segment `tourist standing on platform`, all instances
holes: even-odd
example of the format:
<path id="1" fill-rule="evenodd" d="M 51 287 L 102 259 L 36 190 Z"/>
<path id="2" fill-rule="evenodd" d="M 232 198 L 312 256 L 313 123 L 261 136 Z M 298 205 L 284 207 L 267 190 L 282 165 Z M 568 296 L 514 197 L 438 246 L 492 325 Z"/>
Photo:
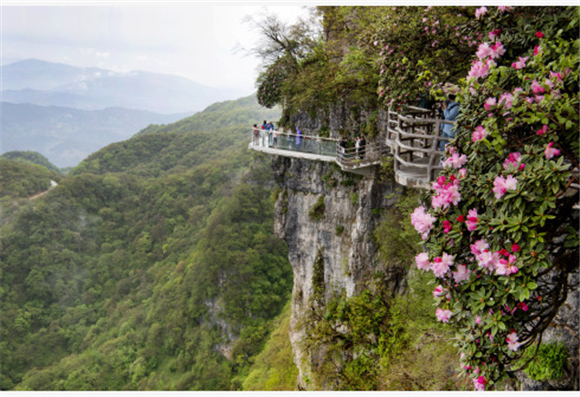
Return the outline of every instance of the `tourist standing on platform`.
<path id="1" fill-rule="evenodd" d="M 347 142 L 346 137 L 343 137 L 339 143 L 340 147 L 340 155 L 341 159 L 344 159 L 346 151 Z"/>
<path id="2" fill-rule="evenodd" d="M 268 145 L 272 145 L 273 143 L 273 131 L 274 127 L 272 122 L 269 122 L 266 127 L 266 129 L 268 132 Z"/>
<path id="3" fill-rule="evenodd" d="M 455 102 L 456 95 L 450 94 L 447 99 L 442 105 L 444 120 L 454 122 L 459 114 L 459 103 Z M 441 136 L 448 138 L 453 139 L 455 135 L 454 132 L 454 124 L 443 124 L 441 127 Z M 447 142 L 442 140 L 439 143 L 439 150 L 443 151 Z"/>
<path id="4" fill-rule="evenodd" d="M 355 139 L 355 159 L 360 159 L 360 152 L 359 154 L 360 146 L 360 136 L 357 136 Z"/>
<path id="5" fill-rule="evenodd" d="M 366 145 L 366 141 L 363 135 L 361 135 L 359 146 L 360 159 L 364 159 L 365 155 Z"/>
<path id="6" fill-rule="evenodd" d="M 300 126 L 296 126 L 296 146 L 299 151 L 301 149 L 302 139 L 302 133 L 299 127 Z"/>
<path id="7" fill-rule="evenodd" d="M 259 129 L 256 123 L 255 125 L 254 123 L 253 128 L 253 143 L 254 145 L 258 145 L 259 143 Z"/>

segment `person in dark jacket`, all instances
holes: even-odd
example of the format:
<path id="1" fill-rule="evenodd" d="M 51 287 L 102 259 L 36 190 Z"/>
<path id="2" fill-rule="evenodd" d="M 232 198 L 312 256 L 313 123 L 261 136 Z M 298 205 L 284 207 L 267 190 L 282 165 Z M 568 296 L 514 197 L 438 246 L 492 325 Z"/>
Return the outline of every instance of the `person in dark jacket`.
<path id="1" fill-rule="evenodd" d="M 360 139 L 359 146 L 359 150 L 360 158 L 361 160 L 365 158 L 366 142 L 366 141 L 363 135 L 362 134 Z"/>

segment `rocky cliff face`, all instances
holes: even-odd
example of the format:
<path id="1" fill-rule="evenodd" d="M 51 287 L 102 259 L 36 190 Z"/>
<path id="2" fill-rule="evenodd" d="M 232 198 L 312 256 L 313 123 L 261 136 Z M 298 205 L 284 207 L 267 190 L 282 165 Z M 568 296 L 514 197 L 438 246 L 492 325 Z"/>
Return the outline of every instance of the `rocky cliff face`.
<path id="1" fill-rule="evenodd" d="M 397 267 L 385 268 L 377 253 L 377 248 L 373 238 L 373 229 L 379 218 L 378 209 L 390 206 L 393 202 L 385 198 L 396 189 L 394 182 L 379 182 L 377 178 L 365 178 L 352 174 L 346 174 L 333 164 L 278 156 L 272 159 L 272 167 L 281 190 L 277 198 L 275 230 L 276 234 L 287 242 L 289 250 L 289 259 L 293 269 L 294 280 L 290 337 L 300 373 L 298 382 L 300 388 L 309 388 L 305 380 L 309 378 L 310 360 L 301 343 L 305 336 L 301 323 L 305 313 L 313 306 L 316 293 L 322 304 L 334 294 L 342 290 L 349 296 L 360 293 L 363 289 L 372 288 L 369 276 L 380 271 L 382 278 L 381 282 L 389 284 L 391 290 L 400 293 L 404 288 L 403 270 Z"/>

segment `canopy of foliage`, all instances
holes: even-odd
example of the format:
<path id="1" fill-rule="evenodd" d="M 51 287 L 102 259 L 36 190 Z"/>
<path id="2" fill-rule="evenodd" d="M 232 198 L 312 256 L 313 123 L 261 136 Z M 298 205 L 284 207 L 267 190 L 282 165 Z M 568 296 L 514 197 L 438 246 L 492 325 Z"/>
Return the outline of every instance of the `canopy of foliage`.
<path id="1" fill-rule="evenodd" d="M 61 171 L 44 156 L 37 152 L 29 151 L 10 151 L 12 152 L 7 152 L 1 155 L 0 158 L 4 158 L 24 163 L 31 164 L 40 165 L 46 168 L 51 171 L 59 173 Z"/>
<path id="2" fill-rule="evenodd" d="M 11 198 L 24 198 L 49 189 L 51 185 L 51 180 L 58 181 L 61 179 L 62 175 L 43 166 L 30 163 L 0 158 L 0 198 L 10 197 Z"/>
<path id="3" fill-rule="evenodd" d="M 243 143 L 250 123 L 227 123 L 230 108 L 246 109 L 249 114 L 259 113 L 255 99 L 243 104 L 211 107 L 211 116 L 203 113 L 179 124 L 179 134 L 170 127 L 109 146 L 90 157 L 60 181 L 59 185 L 37 200 L 21 202 L 0 229 L 1 290 L 2 311 L 0 335 L 2 390 L 239 390 L 255 357 L 275 325 L 272 320 L 287 303 L 293 281 L 285 244 L 273 236 L 273 209 L 269 163 L 260 157 L 253 158 Z M 198 132 L 186 125 L 224 125 L 219 128 Z"/>

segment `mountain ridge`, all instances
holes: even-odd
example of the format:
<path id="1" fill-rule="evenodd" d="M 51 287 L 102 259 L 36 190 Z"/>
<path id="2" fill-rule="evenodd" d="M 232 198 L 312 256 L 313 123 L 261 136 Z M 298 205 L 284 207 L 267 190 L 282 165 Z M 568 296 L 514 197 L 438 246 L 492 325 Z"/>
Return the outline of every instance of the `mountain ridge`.
<path id="1" fill-rule="evenodd" d="M 164 115 L 144 110 L 125 109 L 120 107 L 110 107 L 98 110 L 86 110 L 53 105 L 49 106 L 42 106 L 31 104 L 15 104 L 7 102 L 1 102 L 2 114 L 0 125 L 2 129 L 2 153 L 18 150 L 23 151 L 36 151 L 48 158 L 58 167 L 74 166 L 90 154 L 112 142 L 127 139 L 149 125 L 167 124 L 184 118 L 187 114 Z"/>
<path id="2" fill-rule="evenodd" d="M 112 106 L 119 106 L 127 108 L 147 110 L 165 114 L 199 111 L 215 102 L 247 95 L 239 90 L 214 88 L 200 84 L 181 76 L 160 73 L 140 71 L 117 72 L 110 70 L 92 67 L 86 68 L 34 59 L 28 59 L 1 66 L 2 76 L 2 100 L 7 102 L 43 105 L 49 104 L 76 107 L 87 110 L 92 110 Z"/>

